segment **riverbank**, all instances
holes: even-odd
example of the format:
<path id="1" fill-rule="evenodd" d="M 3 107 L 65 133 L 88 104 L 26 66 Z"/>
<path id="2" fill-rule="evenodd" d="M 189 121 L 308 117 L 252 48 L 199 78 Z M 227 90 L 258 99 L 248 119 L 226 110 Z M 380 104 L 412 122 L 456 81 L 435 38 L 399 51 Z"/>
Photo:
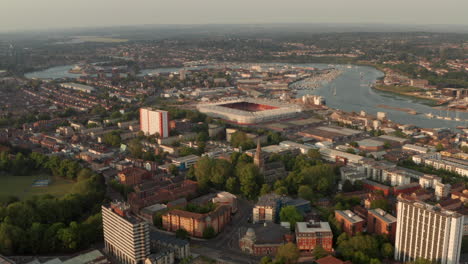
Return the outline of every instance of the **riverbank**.
<path id="1" fill-rule="evenodd" d="M 438 101 L 439 100 L 420 95 L 419 92 L 425 91 L 424 90 L 416 87 L 406 86 L 398 86 L 378 85 L 374 85 L 372 88 L 376 90 L 390 93 L 415 99 L 421 100 L 421 103 L 431 106 L 437 106 Z"/>

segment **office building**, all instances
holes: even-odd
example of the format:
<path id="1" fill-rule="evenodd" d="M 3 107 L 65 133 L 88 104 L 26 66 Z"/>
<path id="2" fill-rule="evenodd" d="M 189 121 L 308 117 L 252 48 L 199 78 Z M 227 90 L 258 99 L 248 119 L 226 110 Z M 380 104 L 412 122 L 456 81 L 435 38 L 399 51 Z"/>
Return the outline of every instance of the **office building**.
<path id="1" fill-rule="evenodd" d="M 140 130 L 144 132 L 146 136 L 147 135 L 153 135 L 157 133 L 159 134 L 160 138 L 165 138 L 169 136 L 169 112 L 150 108 L 140 108 Z"/>
<path id="2" fill-rule="evenodd" d="M 435 261 L 442 264 L 455 264 L 459 263 L 461 245 L 463 234 L 464 216 L 452 211 L 445 210 L 439 207 L 420 202 L 404 199 L 400 197 L 397 206 L 397 224 L 395 250 L 395 259 L 404 262 L 412 261 L 421 258 Z"/>
<path id="3" fill-rule="evenodd" d="M 104 246 L 106 251 L 121 263 L 128 264 L 137 264 L 144 263 L 147 256 L 151 254 L 149 230 L 149 224 L 138 219 L 131 215 L 130 211 L 130 207 L 127 203 L 121 202 L 114 202 L 107 206 L 102 206 L 103 231 L 104 235 Z"/>

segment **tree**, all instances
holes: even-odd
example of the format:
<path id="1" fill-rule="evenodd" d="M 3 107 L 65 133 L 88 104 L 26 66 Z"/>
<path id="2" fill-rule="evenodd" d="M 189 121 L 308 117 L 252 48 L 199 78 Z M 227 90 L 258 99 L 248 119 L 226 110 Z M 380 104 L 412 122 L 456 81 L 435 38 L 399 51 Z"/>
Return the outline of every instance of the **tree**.
<path id="1" fill-rule="evenodd" d="M 359 148 L 359 144 L 357 142 L 353 141 L 354 142 L 350 142 L 349 145 L 355 148 Z"/>
<path id="2" fill-rule="evenodd" d="M 354 187 L 352 183 L 350 182 L 352 181 L 346 180 L 343 183 L 343 184 L 342 188 L 343 192 L 350 192 L 354 191 Z"/>
<path id="3" fill-rule="evenodd" d="M 131 155 L 136 158 L 140 158 L 142 156 L 143 152 L 143 147 L 139 139 L 135 138 L 131 140 L 128 145 L 128 150 L 129 150 Z"/>
<path id="4" fill-rule="evenodd" d="M 374 209 L 379 208 L 383 210 L 388 212 L 390 209 L 390 205 L 386 199 L 378 199 L 371 201 L 371 209 Z"/>
<path id="5" fill-rule="evenodd" d="M 262 185 L 263 181 L 262 177 L 258 169 L 258 167 L 251 163 L 245 164 L 245 163 L 237 166 L 236 174 L 239 180 L 240 184 L 240 190 L 243 195 L 248 198 L 253 200 L 257 197 L 260 191 L 260 186 Z"/>
<path id="6" fill-rule="evenodd" d="M 279 246 L 275 258 L 276 261 L 280 261 L 286 264 L 292 264 L 296 263 L 299 258 L 300 253 L 299 250 L 296 245 L 290 242 L 289 243 Z"/>
<path id="7" fill-rule="evenodd" d="M 307 155 L 309 158 L 314 159 L 321 159 L 321 155 L 319 151 L 320 150 L 314 149 L 310 149 L 309 151 L 308 149 Z"/>
<path id="8" fill-rule="evenodd" d="M 316 260 L 324 257 L 328 256 L 330 253 L 323 248 L 319 243 L 318 245 L 316 245 L 312 252 L 312 254 Z"/>
<path id="9" fill-rule="evenodd" d="M 312 200 L 313 198 L 313 193 L 312 189 L 308 186 L 306 185 L 301 185 L 298 190 L 298 196 L 303 199 L 308 200 Z"/>
<path id="10" fill-rule="evenodd" d="M 271 186 L 268 184 L 263 184 L 260 191 L 260 196 L 266 195 L 267 194 L 271 192 Z"/>
<path id="11" fill-rule="evenodd" d="M 236 177 L 231 177 L 226 180 L 226 185 L 225 187 L 228 192 L 233 193 L 235 194 L 239 192 L 238 181 Z"/>
<path id="12" fill-rule="evenodd" d="M 229 162 L 223 159 L 215 159 L 211 171 L 211 176 L 210 181 L 211 181 L 213 185 L 220 189 L 221 188 L 225 185 L 226 180 L 233 175 L 232 168 L 232 164 Z"/>
<path id="13" fill-rule="evenodd" d="M 436 146 L 436 151 L 439 152 L 444 150 L 444 146 L 440 143 L 439 142 Z"/>
<path id="14" fill-rule="evenodd" d="M 110 145 L 114 147 L 116 147 L 120 146 L 121 142 L 121 138 L 119 133 L 114 131 L 115 132 L 111 132 L 104 134 L 103 138 L 103 142 L 106 144 Z"/>
<path id="15" fill-rule="evenodd" d="M 177 238 L 183 239 L 185 239 L 183 240 L 188 239 L 189 235 L 188 231 L 184 230 L 186 229 L 181 228 L 177 230 L 176 230 L 175 234 Z"/>
<path id="16" fill-rule="evenodd" d="M 241 131 L 237 131 L 231 135 L 231 144 L 232 146 L 237 148 L 241 147 L 244 150 L 251 149 L 255 147 L 255 143 L 249 138 L 245 132 Z"/>
<path id="17" fill-rule="evenodd" d="M 214 163 L 213 159 L 210 158 L 205 156 L 198 160 L 195 165 L 195 176 L 197 180 L 199 189 L 203 191 L 204 191 L 208 190 L 211 180 L 211 173 Z"/>
<path id="18" fill-rule="evenodd" d="M 286 195 L 288 194 L 288 190 L 285 186 L 281 186 L 275 189 L 275 193 L 282 196 L 282 195 Z"/>
<path id="19" fill-rule="evenodd" d="M 388 258 L 389 259 L 393 257 L 394 253 L 394 249 L 391 243 L 384 243 L 381 248 L 381 253 L 384 258 Z"/>
<path id="20" fill-rule="evenodd" d="M 212 226 L 208 226 L 204 229 L 203 234 L 203 238 L 208 239 L 212 238 L 216 236 L 216 233 L 213 227 Z"/>
<path id="21" fill-rule="evenodd" d="M 281 207 L 280 216 L 280 220 L 283 222 L 289 222 L 292 230 L 295 228 L 296 222 L 298 222 L 303 221 L 303 217 L 301 213 L 299 212 L 295 206 L 293 206 L 289 205 L 291 206 L 286 206 L 282 208 Z"/>
<path id="22" fill-rule="evenodd" d="M 169 168 L 168 169 L 171 175 L 178 175 L 179 171 L 179 168 L 174 164 L 170 164 Z"/>

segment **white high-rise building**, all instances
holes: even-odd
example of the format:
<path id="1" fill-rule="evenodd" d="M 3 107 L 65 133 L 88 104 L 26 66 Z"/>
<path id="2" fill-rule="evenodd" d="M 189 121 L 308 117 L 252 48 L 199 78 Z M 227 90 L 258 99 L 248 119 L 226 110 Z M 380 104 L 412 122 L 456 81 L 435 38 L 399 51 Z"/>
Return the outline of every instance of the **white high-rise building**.
<path id="1" fill-rule="evenodd" d="M 140 129 L 147 135 L 153 135 L 157 133 L 159 134 L 161 138 L 165 138 L 169 136 L 169 113 L 166 111 L 149 108 L 140 108 Z"/>
<path id="2" fill-rule="evenodd" d="M 138 219 L 129 214 L 129 205 L 122 202 L 111 203 L 110 207 L 102 206 L 102 213 L 104 240 L 104 244 L 105 250 L 119 261 L 119 263 L 128 264 L 143 264 L 145 260 L 151 253 L 150 239 L 149 224 Z"/>
<path id="3" fill-rule="evenodd" d="M 442 209 L 442 208 L 417 201 L 410 201 L 405 199 L 399 198 L 397 209 L 397 223 L 395 253 L 395 259 L 404 262 L 412 261 L 418 258 L 422 258 L 436 261 L 442 264 L 458 264 L 460 255 L 461 245 L 463 234 L 464 216 L 455 212 Z"/>

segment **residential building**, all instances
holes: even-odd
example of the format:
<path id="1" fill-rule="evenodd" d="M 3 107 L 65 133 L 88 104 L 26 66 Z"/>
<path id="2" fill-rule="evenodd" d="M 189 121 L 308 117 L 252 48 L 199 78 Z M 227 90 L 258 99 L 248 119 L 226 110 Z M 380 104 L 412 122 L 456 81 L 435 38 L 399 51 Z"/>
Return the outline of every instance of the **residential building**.
<path id="1" fill-rule="evenodd" d="M 146 136 L 147 135 L 153 135 L 157 133 L 159 134 L 160 138 L 164 138 L 169 137 L 169 113 L 166 111 L 149 108 L 140 108 L 140 130 L 144 132 Z"/>
<path id="2" fill-rule="evenodd" d="M 352 236 L 362 231 L 363 233 L 365 220 L 360 217 L 350 210 L 345 210 L 343 211 L 339 210 L 335 210 L 335 216 L 336 220 L 341 226 L 343 231 L 347 233 L 348 235 Z"/>
<path id="3" fill-rule="evenodd" d="M 393 242 L 395 238 L 396 230 L 397 218 L 392 215 L 379 208 L 375 208 L 377 209 L 372 209 L 368 210 L 367 221 L 367 232 L 381 235 L 385 235 Z"/>
<path id="4" fill-rule="evenodd" d="M 395 249 L 395 259 L 404 262 L 413 261 L 420 258 L 436 261 L 442 264 L 459 264 L 461 245 L 463 234 L 464 216 L 452 211 L 445 210 L 439 207 L 420 202 L 399 198 L 397 209 L 397 225 Z"/>
<path id="5" fill-rule="evenodd" d="M 332 242 L 333 244 L 333 234 L 329 225 L 328 222 L 321 222 L 311 221 L 309 222 L 297 222 L 295 231 L 296 233 L 296 243 L 299 250 L 304 251 L 312 251 L 316 246 L 320 245 L 324 249 L 330 252 L 333 251 Z"/>
<path id="6" fill-rule="evenodd" d="M 103 231 L 104 235 L 104 247 L 107 252 L 123 264 L 142 264 L 151 252 L 150 246 L 149 229 L 149 223 L 139 220 L 130 214 L 130 207 L 128 204 L 121 202 L 114 202 L 107 206 L 102 206 Z"/>
<path id="7" fill-rule="evenodd" d="M 163 228 L 169 231 L 174 232 L 180 229 L 185 229 L 191 236 L 198 237 L 203 237 L 205 229 L 211 226 L 216 234 L 222 231 L 227 224 L 231 221 L 231 207 L 227 205 L 220 205 L 215 209 L 208 213 L 203 214 L 197 213 L 176 209 L 169 212 L 163 215 L 162 220 Z"/>
<path id="8" fill-rule="evenodd" d="M 276 222 L 279 216 L 279 212 L 281 205 L 280 196 L 275 194 L 268 194 L 260 197 L 257 203 L 253 209 L 253 223 L 264 222 Z"/>

